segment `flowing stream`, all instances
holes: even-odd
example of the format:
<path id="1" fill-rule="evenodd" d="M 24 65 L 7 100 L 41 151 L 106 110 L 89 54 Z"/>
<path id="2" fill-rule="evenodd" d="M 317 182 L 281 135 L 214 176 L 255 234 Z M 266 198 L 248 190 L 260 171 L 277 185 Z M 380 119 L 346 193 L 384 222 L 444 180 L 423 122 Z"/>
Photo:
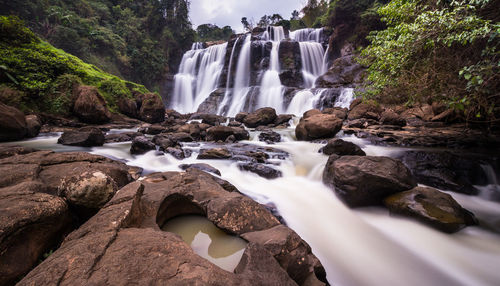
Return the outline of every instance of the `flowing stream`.
<path id="1" fill-rule="evenodd" d="M 178 165 L 189 163 L 208 163 L 221 171 L 222 177 L 232 183 L 243 193 L 261 203 L 275 206 L 288 225 L 310 244 L 314 253 L 326 268 L 328 281 L 334 285 L 498 285 L 500 278 L 500 204 L 480 197 L 450 193 L 457 201 L 476 215 L 483 226 L 468 227 L 454 234 L 445 234 L 410 219 L 390 216 L 387 210 L 379 207 L 352 209 L 345 206 L 328 187 L 322 184 L 321 177 L 327 156 L 317 152 L 322 144 L 294 140 L 294 128 L 276 130 L 282 135 L 283 141 L 271 146 L 290 152 L 291 156 L 276 167 L 284 174 L 282 178 L 267 180 L 252 173 L 239 170 L 236 162 L 227 160 L 196 160 L 197 154 L 201 146 L 187 142 L 184 147 L 193 150 L 193 155 L 183 161 L 154 151 L 135 156 L 129 154 L 130 143 L 114 143 L 92 148 L 67 147 L 56 144 L 59 134 L 48 134 L 31 140 L 9 143 L 60 151 L 83 150 L 121 160 L 130 165 L 142 167 L 146 172 L 163 171 L 180 171 Z M 356 143 L 369 155 L 395 156 L 409 148 L 375 146 L 362 139 L 345 135 L 337 135 L 345 140 Z M 259 132 L 251 131 L 251 139 L 245 143 L 263 146 L 267 144 L 257 141 Z"/>

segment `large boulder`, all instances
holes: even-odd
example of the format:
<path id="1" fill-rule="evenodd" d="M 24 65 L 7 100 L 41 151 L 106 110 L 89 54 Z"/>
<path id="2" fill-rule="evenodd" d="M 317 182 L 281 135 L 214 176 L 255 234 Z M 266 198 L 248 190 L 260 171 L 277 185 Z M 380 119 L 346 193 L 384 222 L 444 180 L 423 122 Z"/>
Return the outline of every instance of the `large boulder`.
<path id="1" fill-rule="evenodd" d="M 305 141 L 310 140 L 335 137 L 334 136 L 341 130 L 342 126 L 343 120 L 338 118 L 334 115 L 328 114 L 315 114 L 306 118 L 302 118 L 296 128 L 295 132 L 297 139 Z"/>
<path id="2" fill-rule="evenodd" d="M 353 107 L 349 112 L 348 117 L 349 120 L 359 119 L 361 118 L 378 120 L 380 116 L 383 111 L 381 107 L 375 103 L 371 102 L 361 102 Z"/>
<path id="3" fill-rule="evenodd" d="M 28 115 L 24 118 L 26 119 L 27 128 L 27 132 L 26 136 L 30 138 L 37 137 L 40 132 L 42 125 L 40 119 L 37 115 Z"/>
<path id="4" fill-rule="evenodd" d="M 71 174 L 67 177 L 63 179 L 59 188 L 59 195 L 66 198 L 69 203 L 75 206 L 82 207 L 89 209 L 98 209 L 102 207 L 111 199 L 118 189 L 114 180 L 106 174 L 100 171 L 87 171 L 80 174 Z"/>
<path id="5" fill-rule="evenodd" d="M 58 144 L 73 146 L 91 147 L 94 146 L 102 146 L 105 141 L 105 136 L 103 132 L 99 129 L 94 127 L 84 127 L 77 130 L 64 132 L 58 140 Z"/>
<path id="6" fill-rule="evenodd" d="M 281 229 L 272 229 L 280 225 L 277 219 L 263 206 L 237 192 L 228 192 L 209 174 L 190 168 L 187 172 L 152 174 L 140 182 L 133 183 L 121 189 L 105 207 L 77 230 L 67 236 L 61 247 L 28 274 L 18 285 L 44 285 L 59 281 L 61 285 L 100 285 L 104 284 L 115 285 L 126 284 L 149 285 L 153 284 L 170 285 L 255 285 L 256 281 L 261 285 L 308 285 L 302 281 L 307 281 L 313 285 L 324 285 L 324 277 L 318 277 L 315 273 L 324 273 L 322 266 L 311 252 L 310 247 L 291 230 L 285 226 Z M 178 235 L 161 230 L 167 221 L 175 216 L 194 214 L 204 216 L 222 230 L 235 235 L 243 236 L 247 234 L 251 242 L 247 245 L 240 262 L 234 272 L 225 271 L 196 254 L 190 246 Z M 283 248 L 281 254 L 276 251 Z"/>
<path id="7" fill-rule="evenodd" d="M 272 131 L 264 131 L 260 133 L 258 137 L 260 142 L 261 141 L 266 142 L 266 143 L 271 144 L 282 141 L 281 140 L 281 136 L 279 133 Z"/>
<path id="8" fill-rule="evenodd" d="M 365 156 L 366 154 L 360 147 L 355 144 L 354 143 L 342 140 L 342 139 L 335 138 L 330 140 L 329 140 L 327 144 L 318 151 L 322 152 L 326 155 L 330 155 L 335 154 L 340 156 L 349 155 Z"/>
<path id="9" fill-rule="evenodd" d="M 249 138 L 249 132 L 244 129 L 239 127 L 219 126 L 215 126 L 208 129 L 207 132 L 206 140 L 209 141 L 226 141 L 226 139 L 230 136 L 234 136 L 236 140 L 248 140 Z"/>
<path id="10" fill-rule="evenodd" d="M 165 121 L 165 107 L 160 97 L 156 94 L 151 93 L 147 93 L 139 96 L 139 102 L 138 107 L 140 104 L 139 115 L 139 119 L 146 122 L 151 123 L 157 123 Z"/>
<path id="11" fill-rule="evenodd" d="M 363 79 L 364 72 L 364 68 L 356 62 L 353 55 L 350 55 L 338 58 L 332 63 L 332 64 L 329 70 L 323 75 L 318 78 L 316 82 L 315 86 L 319 88 L 332 88 L 339 87 L 350 86 L 362 83 Z"/>
<path id="12" fill-rule="evenodd" d="M 302 67 L 302 63 L 299 43 L 296 41 L 292 41 L 286 40 L 280 42 L 278 53 L 280 65 L 280 80 L 283 85 L 289 87 L 302 87 L 303 83 Z"/>
<path id="13" fill-rule="evenodd" d="M 388 125 L 405 126 L 406 124 L 406 120 L 394 111 L 390 109 L 385 109 L 387 110 L 383 111 L 380 117 L 380 122 L 383 124 Z"/>
<path id="14" fill-rule="evenodd" d="M 400 161 L 387 157 L 363 156 L 345 156 L 331 155 L 325 167 L 323 175 L 323 182 L 329 186 L 334 188 L 335 193 L 349 206 L 354 207 L 373 205 L 381 204 L 383 199 L 388 196 L 395 193 L 405 191 L 414 188 L 417 184 L 409 169 Z"/>
<path id="15" fill-rule="evenodd" d="M 78 86 L 75 91 L 75 101 L 73 107 L 73 113 L 83 122 L 93 124 L 97 124 L 109 122 L 111 117 L 111 114 L 108 109 L 106 103 L 104 99 L 95 87 L 91 86 Z"/>
<path id="16" fill-rule="evenodd" d="M 224 148 L 214 148 L 210 149 L 201 149 L 197 159 L 226 159 L 231 158 L 232 154 L 228 149 Z"/>
<path id="17" fill-rule="evenodd" d="M 19 140 L 25 137 L 27 133 L 27 125 L 25 117 L 23 113 L 19 110 L 13 107 L 4 104 L 0 102 L 0 141 L 8 141 Z"/>
<path id="18" fill-rule="evenodd" d="M 48 194 L 40 193 L 44 188 L 40 183 L 26 182 L 8 187 L 0 188 L 0 285 L 13 285 L 20 278 L 35 266 L 42 255 L 57 245 L 70 227 L 71 217 L 68 206 L 63 199 Z M 12 172 L 17 171 L 13 168 Z"/>
<path id="19" fill-rule="evenodd" d="M 428 187 L 417 187 L 410 190 L 392 195 L 384 199 L 384 203 L 389 209 L 391 213 L 412 217 L 439 230 L 450 233 L 455 232 L 469 225 L 473 225 L 477 224 L 477 220 L 473 214 L 460 206 L 450 195 Z"/>
<path id="20" fill-rule="evenodd" d="M 270 107 L 265 107 L 257 110 L 249 114 L 244 117 L 243 122 L 246 126 L 250 128 L 254 128 L 263 125 L 273 124 L 277 117 L 275 109 L 274 109 Z"/>
<path id="21" fill-rule="evenodd" d="M 156 148 L 155 144 L 150 140 L 147 138 L 143 136 L 138 136 L 133 139 L 132 142 L 131 146 L 130 151 L 131 154 L 136 155 L 143 154 L 152 150 L 155 150 Z"/>
<path id="22" fill-rule="evenodd" d="M 123 97 L 122 97 L 118 100 L 117 105 L 119 112 L 133 118 L 138 118 L 138 107 L 136 102 L 134 99 Z"/>

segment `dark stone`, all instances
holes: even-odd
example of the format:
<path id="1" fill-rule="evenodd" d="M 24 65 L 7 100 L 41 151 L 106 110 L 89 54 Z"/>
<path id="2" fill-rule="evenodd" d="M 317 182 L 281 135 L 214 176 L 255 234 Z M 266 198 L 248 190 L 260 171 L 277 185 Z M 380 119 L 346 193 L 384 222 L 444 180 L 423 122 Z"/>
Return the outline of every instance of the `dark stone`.
<path id="1" fill-rule="evenodd" d="M 259 134 L 259 141 L 262 141 L 267 143 L 270 144 L 281 141 L 281 136 L 279 133 L 272 131 L 264 131 Z"/>
<path id="2" fill-rule="evenodd" d="M 73 113 L 83 122 L 92 124 L 96 124 L 105 123 L 109 122 L 111 118 L 111 114 L 107 108 L 106 103 L 103 97 L 101 96 L 96 87 L 90 86 L 80 86 L 75 91 L 76 99 L 73 106 Z"/>
<path id="3" fill-rule="evenodd" d="M 238 166 L 240 170 L 248 171 L 256 174 L 267 179 L 274 179 L 282 176 L 282 172 L 273 168 L 262 164 L 256 163 L 239 163 Z"/>
<path id="4" fill-rule="evenodd" d="M 24 114 L 19 110 L 13 107 L 4 104 L 0 102 L 0 141 L 8 141 L 19 140 L 25 137 L 28 131 L 27 126 L 26 120 Z"/>
<path id="5" fill-rule="evenodd" d="M 155 144 L 152 142 L 147 138 L 143 136 L 138 136 L 132 140 L 131 148 L 130 149 L 130 153 L 134 155 L 138 155 L 143 154 L 149 151 L 154 150 L 156 149 Z"/>
<path id="6" fill-rule="evenodd" d="M 232 154 L 228 149 L 224 148 L 215 148 L 211 149 L 201 149 L 197 159 L 226 159 L 231 158 Z"/>
<path id="7" fill-rule="evenodd" d="M 191 156 L 191 150 L 184 150 L 179 147 L 173 148 L 175 147 L 169 147 L 163 150 L 166 153 L 171 155 L 175 158 L 179 160 L 182 160 Z"/>
<path id="8" fill-rule="evenodd" d="M 139 136 L 141 136 L 144 134 L 137 132 L 122 132 L 124 133 L 119 133 L 109 134 L 105 135 L 105 143 L 115 143 L 132 141 L 135 138 Z"/>
<path id="9" fill-rule="evenodd" d="M 327 144 L 318 151 L 322 152 L 326 155 L 330 155 L 335 154 L 340 156 L 349 155 L 365 156 L 366 154 L 360 147 L 351 142 L 345 141 L 341 139 L 336 138 L 329 140 Z"/>
<path id="10" fill-rule="evenodd" d="M 296 128 L 295 133 L 298 140 L 312 140 L 316 139 L 329 138 L 333 137 L 341 130 L 343 121 L 334 115 L 326 114 L 316 114 L 310 116 L 306 118 L 302 118 Z"/>
<path id="11" fill-rule="evenodd" d="M 27 132 L 26 136 L 30 138 L 37 137 L 40 132 L 42 124 L 41 123 L 40 118 L 36 115 L 28 115 L 25 117 L 26 121 Z"/>
<path id="12" fill-rule="evenodd" d="M 349 120 L 352 120 L 362 118 L 378 120 L 382 112 L 382 108 L 379 106 L 375 104 L 370 102 L 370 103 L 361 102 L 353 107 L 349 112 L 348 117 Z"/>
<path id="13" fill-rule="evenodd" d="M 323 173 L 323 182 L 327 185 L 334 188 L 335 193 L 350 207 L 356 207 L 381 204 L 382 200 L 389 195 L 414 188 L 417 184 L 409 169 L 401 161 L 386 157 L 362 156 L 344 156 L 340 157 L 335 154 L 330 156 Z"/>
<path id="14" fill-rule="evenodd" d="M 239 127 L 219 126 L 215 126 L 208 129 L 207 132 L 206 140 L 209 141 L 226 141 L 226 139 L 230 136 L 234 136 L 235 140 L 248 140 L 249 138 L 249 132 L 244 129 Z"/>
<path id="15" fill-rule="evenodd" d="M 58 144 L 74 146 L 92 147 L 93 146 L 101 146 L 105 143 L 105 138 L 104 134 L 100 129 L 93 127 L 84 127 L 74 131 L 70 131 L 64 132 L 58 140 Z"/>
<path id="16" fill-rule="evenodd" d="M 274 122 L 275 121 L 277 117 L 276 112 L 273 108 L 269 107 L 264 107 L 266 108 L 261 108 L 249 114 L 244 118 L 243 122 L 246 126 L 250 128 L 254 128 L 261 125 L 267 125 Z"/>
<path id="17" fill-rule="evenodd" d="M 183 169 L 181 170 L 186 170 L 190 168 L 194 168 L 202 171 L 216 174 L 220 176 L 221 176 L 221 172 L 217 169 L 213 167 L 210 165 L 203 163 L 199 163 L 195 164 L 185 164 L 179 165 L 179 168 Z"/>
<path id="18" fill-rule="evenodd" d="M 388 109 L 387 109 L 381 114 L 380 118 L 380 122 L 383 124 L 388 125 L 405 126 L 406 124 L 406 120 L 392 110 Z"/>
<path id="19" fill-rule="evenodd" d="M 165 121 L 165 108 L 163 103 L 160 97 L 156 94 L 151 93 L 147 93 L 139 96 L 140 107 L 139 112 L 139 119 L 146 122 L 151 123 L 159 123 Z"/>
<path id="20" fill-rule="evenodd" d="M 384 200 L 384 204 L 388 207 L 391 213 L 411 217 L 416 219 L 439 230 L 449 233 L 455 232 L 469 225 L 475 225 L 479 223 L 473 214 L 460 206 L 450 195 L 428 187 L 417 187 L 408 191 L 397 193 L 388 197 Z"/>
<path id="21" fill-rule="evenodd" d="M 344 120 L 347 118 L 347 114 L 348 112 L 347 108 L 335 107 L 331 108 L 327 108 L 322 111 L 322 113 L 327 114 L 332 114 L 336 116 L 338 118 Z"/>
<path id="22" fill-rule="evenodd" d="M 293 115 L 289 114 L 281 114 L 279 115 L 278 115 L 274 123 L 277 127 L 277 125 L 281 125 L 283 124 L 288 126 L 289 125 L 289 121 L 292 119 Z"/>
<path id="23" fill-rule="evenodd" d="M 332 64 L 329 70 L 323 75 L 318 78 L 316 82 L 315 86 L 319 88 L 331 88 L 340 87 L 351 86 L 362 83 L 364 74 L 364 68 L 355 61 L 353 55 L 349 55 L 343 57 L 337 58 Z"/>
<path id="24" fill-rule="evenodd" d="M 133 118 L 138 118 L 138 109 L 136 101 L 133 99 L 128 98 L 124 97 L 122 97 L 118 100 L 117 105 L 119 112 Z"/>
<path id="25" fill-rule="evenodd" d="M 235 116 L 235 120 L 242 123 L 244 122 L 244 120 L 248 114 L 247 112 L 241 112 L 239 113 Z"/>

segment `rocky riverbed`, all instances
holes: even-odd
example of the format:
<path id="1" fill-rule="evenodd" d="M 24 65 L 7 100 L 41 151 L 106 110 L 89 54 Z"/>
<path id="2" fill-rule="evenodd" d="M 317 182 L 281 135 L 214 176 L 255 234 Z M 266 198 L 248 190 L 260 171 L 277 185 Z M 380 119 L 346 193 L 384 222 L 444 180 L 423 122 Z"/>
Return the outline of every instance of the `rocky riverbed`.
<path id="1" fill-rule="evenodd" d="M 497 137 L 446 120 L 445 116 L 429 107 L 412 110 L 385 108 L 357 101 L 349 107 L 307 111 L 301 118 L 276 113 L 271 107 L 229 118 L 210 114 L 181 114 L 168 109 L 164 120 L 148 123 L 125 118 L 103 125 L 67 124 L 70 121 L 39 118 L 37 130 L 29 132 L 28 119 L 9 109 L 3 118 L 17 117 L 20 124 L 2 130 L 4 141 L 27 136 L 36 138 L 0 144 L 0 186 L 1 284 L 39 285 L 54 284 L 159 284 L 289 285 L 360 284 L 383 285 L 398 283 L 413 285 L 448 283 L 488 285 L 499 279 L 497 272 L 489 266 L 500 263 L 498 212 L 499 188 L 496 178 L 499 169 Z M 240 261 L 233 272 L 226 271 L 198 255 L 178 235 L 160 230 L 172 218 L 193 214 L 205 217 L 223 231 L 248 241 Z"/>

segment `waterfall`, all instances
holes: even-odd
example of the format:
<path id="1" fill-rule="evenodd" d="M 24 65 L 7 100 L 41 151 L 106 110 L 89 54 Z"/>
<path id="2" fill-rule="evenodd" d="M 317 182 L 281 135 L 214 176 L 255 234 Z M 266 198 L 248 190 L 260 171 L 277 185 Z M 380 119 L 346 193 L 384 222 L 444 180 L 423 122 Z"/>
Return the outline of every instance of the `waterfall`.
<path id="1" fill-rule="evenodd" d="M 304 28 L 306 29 L 301 29 L 294 31 L 290 32 L 290 39 L 294 40 L 298 42 L 304 42 L 313 41 L 319 43 L 320 43 L 322 34 L 323 32 L 323 28 L 316 29 L 310 28 Z"/>
<path id="2" fill-rule="evenodd" d="M 264 73 L 261 84 L 259 99 L 258 103 L 258 107 L 265 107 L 270 106 L 276 109 L 278 113 L 283 113 L 283 92 L 281 83 L 279 75 L 280 69 L 278 49 L 279 50 L 279 41 L 272 41 L 272 48 L 270 58 L 270 66 L 268 70 Z"/>
<path id="3" fill-rule="evenodd" d="M 234 116 L 241 111 L 244 106 L 247 96 L 250 90 L 250 63 L 251 41 L 251 36 L 249 33 L 246 37 L 241 49 L 238 60 L 237 65 L 235 76 L 234 85 L 232 93 L 228 110 L 226 114 L 228 116 Z"/>
<path id="4" fill-rule="evenodd" d="M 239 36 L 235 41 L 231 52 L 229 64 L 228 68 L 228 72 L 226 84 L 226 88 L 223 100 L 222 101 L 219 105 L 218 107 L 217 114 L 222 114 L 224 106 L 226 105 L 229 99 L 230 91 L 229 87 L 230 85 L 231 76 L 231 72 L 233 64 L 234 55 L 238 42 L 241 38 Z"/>
<path id="5" fill-rule="evenodd" d="M 317 105 L 320 99 L 323 94 L 327 89 L 314 90 L 310 89 L 306 89 L 300 91 L 296 93 L 289 105 L 285 113 L 296 115 L 294 116 L 302 117 L 303 113 L 309 110 L 316 108 Z"/>
<path id="6" fill-rule="evenodd" d="M 334 106 L 339 107 L 345 108 L 349 108 L 350 105 L 354 98 L 354 89 L 352 88 L 344 88 L 341 92 L 340 96 L 337 98 L 335 103 Z"/>
<path id="7" fill-rule="evenodd" d="M 203 49 L 201 43 L 195 43 L 190 51 L 186 52 L 183 57 L 180 64 L 179 73 L 174 76 L 174 94 L 172 104 L 172 108 L 182 113 L 196 112 L 198 107 L 210 94 L 217 87 L 224 63 L 225 53 L 226 53 L 227 43 L 216 45 Z"/>
<path id="8" fill-rule="evenodd" d="M 315 42 L 299 42 L 302 64 L 302 71 L 304 82 L 306 88 L 314 87 L 314 83 L 318 77 L 326 72 L 323 67 L 324 50 L 322 44 Z"/>

